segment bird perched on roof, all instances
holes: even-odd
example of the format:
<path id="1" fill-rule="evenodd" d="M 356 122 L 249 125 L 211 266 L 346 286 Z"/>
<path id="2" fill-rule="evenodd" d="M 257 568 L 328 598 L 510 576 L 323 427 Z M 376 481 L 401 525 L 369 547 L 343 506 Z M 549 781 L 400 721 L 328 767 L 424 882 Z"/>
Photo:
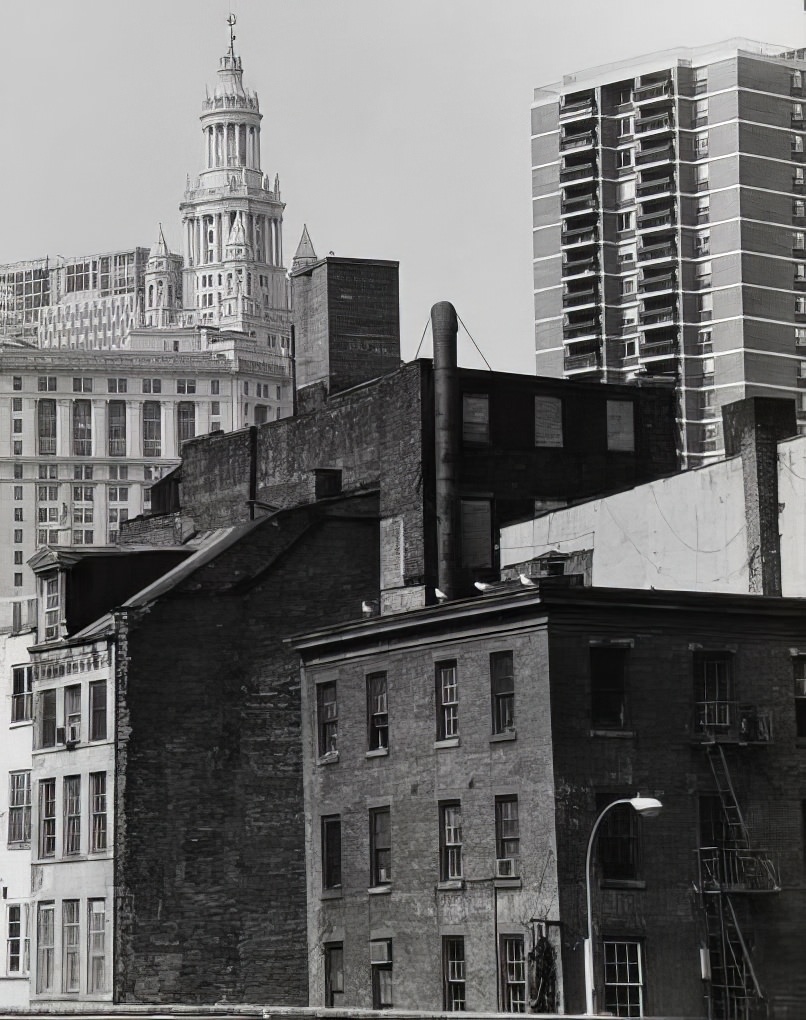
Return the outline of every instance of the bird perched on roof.
<path id="1" fill-rule="evenodd" d="M 440 604 L 448 600 L 448 596 L 442 591 L 438 588 L 434 589 L 435 596 Z"/>
<path id="2" fill-rule="evenodd" d="M 378 600 L 367 601 L 363 600 L 361 606 L 363 616 L 369 618 L 378 615 L 379 609 L 379 604 Z"/>
<path id="3" fill-rule="evenodd" d="M 536 582 L 529 577 L 523 573 L 519 573 L 519 579 L 522 585 L 526 587 L 534 587 L 538 586 Z"/>
<path id="4" fill-rule="evenodd" d="M 491 584 L 479 581 L 474 582 L 475 588 L 482 592 L 489 590 L 494 586 Z"/>

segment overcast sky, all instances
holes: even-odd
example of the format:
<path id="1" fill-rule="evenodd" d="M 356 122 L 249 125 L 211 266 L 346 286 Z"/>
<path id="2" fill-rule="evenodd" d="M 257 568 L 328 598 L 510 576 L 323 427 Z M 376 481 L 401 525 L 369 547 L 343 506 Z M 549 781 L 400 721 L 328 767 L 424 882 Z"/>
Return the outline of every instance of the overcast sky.
<path id="1" fill-rule="evenodd" d="M 159 220 L 173 249 L 181 250 L 180 203 L 187 173 L 198 174 L 201 162 L 200 103 L 229 41 L 225 17 L 233 9 L 245 83 L 258 91 L 261 104 L 263 169 L 282 181 L 285 263 L 289 264 L 305 222 L 318 254 L 400 260 L 403 357 L 413 358 L 434 301 L 450 300 L 494 369 L 533 372 L 529 114 L 533 88 L 583 68 L 678 45 L 695 46 L 737 35 L 793 47 L 806 45 L 803 0 L 477 0 L 231 0 L 4 0 L 0 6 L 0 93 L 3 98 L 0 134 L 0 263 L 56 254 L 79 255 L 154 243 Z M 481 364 L 466 336 L 460 336 L 460 359 L 469 366 Z"/>

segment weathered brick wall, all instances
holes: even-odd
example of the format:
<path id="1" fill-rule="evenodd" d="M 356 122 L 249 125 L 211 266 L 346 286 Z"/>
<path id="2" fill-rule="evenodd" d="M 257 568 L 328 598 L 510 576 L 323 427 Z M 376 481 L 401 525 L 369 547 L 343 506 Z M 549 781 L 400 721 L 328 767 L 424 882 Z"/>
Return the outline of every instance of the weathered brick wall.
<path id="1" fill-rule="evenodd" d="M 158 545 L 180 545 L 194 532 L 195 526 L 189 515 L 179 512 L 147 516 L 140 516 L 121 522 L 119 544 L 123 546 L 143 544 Z"/>
<path id="2" fill-rule="evenodd" d="M 184 443 L 182 449 L 182 480 L 180 486 L 181 507 L 190 514 L 201 530 L 249 520 L 251 444 L 250 429 L 230 433 L 217 433 Z"/>
<path id="3" fill-rule="evenodd" d="M 369 497 L 346 508 L 300 510 L 256 524 L 237 542 L 133 620 L 123 653 L 129 660 L 125 676 L 121 677 L 118 732 L 116 1000 L 126 1002 L 262 1002 L 297 1005 L 307 1002 L 307 972 L 299 682 L 296 656 L 282 643 L 285 636 L 320 624 L 359 617 L 361 599 L 378 597 L 377 503 Z"/>
<path id="4" fill-rule="evenodd" d="M 499 1009 L 496 946 L 500 934 L 523 934 L 530 946 L 530 919 L 556 917 L 556 870 L 553 841 L 553 797 L 546 633 L 539 625 L 515 635 L 495 634 L 495 629 L 479 625 L 472 638 L 410 634 L 407 640 L 384 640 L 382 653 L 371 639 L 333 667 L 325 661 L 306 665 L 303 704 L 307 804 L 313 809 L 309 824 L 309 926 L 312 1004 L 324 1005 L 323 942 L 344 941 L 345 1006 L 366 1008 L 372 1005 L 367 943 L 373 938 L 393 939 L 393 999 L 396 1009 L 441 1009 L 443 1000 L 441 938 L 448 933 L 465 936 L 467 1009 L 494 1012 Z M 495 796 L 517 793 L 519 799 L 521 882 L 495 881 Z M 490 687 L 490 652 L 498 650 L 514 651 L 516 732 L 503 739 L 491 736 Z M 464 883 L 458 888 L 439 887 L 439 801 L 458 800 L 461 804 Z M 435 660 L 456 658 L 459 686 L 459 739 L 454 746 L 436 747 Z M 388 804 L 391 812 L 392 880 L 387 894 L 370 894 L 369 809 Z M 367 755 L 366 675 L 379 668 L 388 672 L 389 754 Z M 339 729 L 338 761 L 316 763 L 316 681 L 337 678 Z M 321 891 L 321 816 L 342 815 L 342 886 L 338 894 Z"/>
<path id="5" fill-rule="evenodd" d="M 671 628 L 664 612 L 617 608 L 552 613 L 550 662 L 561 915 L 565 923 L 564 962 L 569 1009 L 584 1009 L 582 956 L 576 943 L 586 930 L 584 857 L 586 842 L 597 814 L 596 793 L 607 799 L 640 794 L 659 797 L 665 807 L 658 817 L 642 820 L 641 884 L 625 882 L 603 890 L 595 880 L 593 913 L 598 937 L 651 935 L 646 944 L 647 1014 L 700 1017 L 705 1009 L 698 951 L 705 939 L 701 904 L 693 888 L 698 879 L 696 849 L 699 845 L 698 794 L 716 792 L 705 748 L 693 735 L 694 704 L 693 646 L 733 650 L 735 700 L 773 712 L 773 742 L 765 746 L 731 746 L 726 751 L 734 785 L 755 847 L 780 853 L 783 892 L 734 896 L 759 979 L 771 1003 L 771 1016 L 789 1018 L 806 1013 L 806 977 L 797 960 L 800 946 L 795 934 L 806 904 L 800 805 L 806 798 L 806 771 L 794 738 L 791 647 L 806 643 L 802 626 L 794 616 L 773 620 L 748 614 L 678 612 Z M 623 733 L 591 732 L 589 641 L 602 639 L 634 641 L 628 653 L 627 719 Z"/>

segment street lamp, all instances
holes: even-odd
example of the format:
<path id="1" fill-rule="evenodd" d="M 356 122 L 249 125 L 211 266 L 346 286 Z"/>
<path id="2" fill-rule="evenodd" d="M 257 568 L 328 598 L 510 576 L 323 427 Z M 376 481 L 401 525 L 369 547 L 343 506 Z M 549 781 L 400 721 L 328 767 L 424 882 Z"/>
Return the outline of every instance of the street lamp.
<path id="1" fill-rule="evenodd" d="M 586 861 L 586 898 L 588 931 L 585 947 L 586 1015 L 595 1015 L 595 995 L 592 910 L 591 901 L 591 868 L 592 852 L 600 824 L 610 810 L 620 805 L 630 805 L 640 816 L 655 817 L 662 810 L 662 803 L 655 798 L 639 796 L 614 800 L 601 811 L 592 828 L 587 848 Z"/>

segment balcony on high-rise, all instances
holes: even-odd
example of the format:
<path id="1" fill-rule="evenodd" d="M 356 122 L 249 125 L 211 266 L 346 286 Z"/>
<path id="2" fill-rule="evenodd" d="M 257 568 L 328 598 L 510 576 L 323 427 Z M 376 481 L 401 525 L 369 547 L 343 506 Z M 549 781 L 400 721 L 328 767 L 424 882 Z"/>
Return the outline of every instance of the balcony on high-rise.
<path id="1" fill-rule="evenodd" d="M 636 135 L 645 135 L 649 134 L 658 135 L 674 131 L 674 122 L 670 113 L 659 113 L 653 110 L 650 112 L 645 110 L 643 115 L 636 118 L 634 131 Z"/>
<path id="2" fill-rule="evenodd" d="M 594 214 L 597 209 L 597 200 L 595 187 L 591 181 L 587 186 L 583 185 L 564 189 L 561 207 L 561 212 L 564 217 L 582 214 Z"/>
<path id="3" fill-rule="evenodd" d="M 586 343 L 570 344 L 566 346 L 564 358 L 564 371 L 569 372 L 576 372 L 586 370 L 598 369 L 601 365 L 601 349 L 599 343 L 584 342 Z"/>
<path id="4" fill-rule="evenodd" d="M 644 269 L 639 277 L 638 286 L 639 294 L 650 294 L 657 295 L 674 292 L 676 285 L 676 275 L 673 269 L 662 267 L 658 269 Z"/>
<path id="5" fill-rule="evenodd" d="M 652 243 L 641 245 L 638 251 L 638 261 L 641 262 L 674 260 L 676 253 L 676 246 L 674 240 L 664 240 L 656 243 L 653 238 Z"/>
<path id="6" fill-rule="evenodd" d="M 563 246 L 568 246 L 594 244 L 598 241 L 598 231 L 595 223 L 576 227 L 566 228 L 565 223 L 562 231 L 561 236 Z"/>
<path id="7" fill-rule="evenodd" d="M 597 302 L 597 288 L 594 278 L 583 278 L 572 284 L 566 284 L 563 288 L 563 309 L 578 309 L 588 306 L 595 306 Z"/>
<path id="8" fill-rule="evenodd" d="M 566 340 L 597 337 L 599 333 L 599 318 L 596 311 L 583 311 L 569 312 L 563 316 L 563 335 Z"/>
<path id="9" fill-rule="evenodd" d="M 636 154 L 635 162 L 637 166 L 644 166 L 657 163 L 671 162 L 674 158 L 674 147 L 672 141 L 667 141 L 660 144 L 653 138 L 646 141 L 642 141 L 640 151 Z"/>
<path id="10" fill-rule="evenodd" d="M 633 90 L 633 100 L 636 105 L 640 105 L 672 99 L 673 90 L 671 77 L 665 76 L 661 78 L 645 81 L 642 77 L 642 83 Z"/>
<path id="11" fill-rule="evenodd" d="M 560 151 L 563 152 L 586 148 L 591 148 L 595 145 L 596 137 L 594 129 L 580 130 L 576 126 L 565 128 L 560 139 Z"/>
<path id="12" fill-rule="evenodd" d="M 641 175 L 636 188 L 636 194 L 639 199 L 654 196 L 672 195 L 674 188 L 674 175 L 670 168 L 664 168 L 660 171 L 644 171 Z"/>
<path id="13" fill-rule="evenodd" d="M 673 229 L 676 221 L 672 204 L 668 198 L 654 201 L 643 201 L 637 218 L 637 231 Z"/>
<path id="14" fill-rule="evenodd" d="M 580 248 L 567 252 L 563 252 L 562 267 L 562 275 L 563 279 L 592 273 L 598 270 L 599 262 L 596 252 L 591 252 L 586 248 Z"/>
<path id="15" fill-rule="evenodd" d="M 559 119 L 561 123 L 576 120 L 590 119 L 596 116 L 596 104 L 594 94 L 590 92 L 572 94 L 562 97 L 559 109 Z"/>

